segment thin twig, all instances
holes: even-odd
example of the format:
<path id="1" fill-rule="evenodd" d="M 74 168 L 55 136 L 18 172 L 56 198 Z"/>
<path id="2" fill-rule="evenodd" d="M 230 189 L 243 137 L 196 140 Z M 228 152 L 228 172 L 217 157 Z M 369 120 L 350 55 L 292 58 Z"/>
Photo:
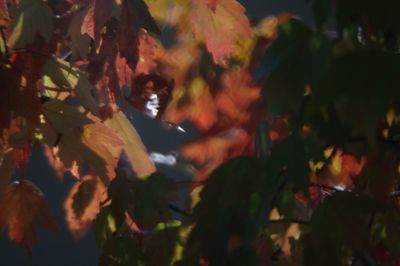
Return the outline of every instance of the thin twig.
<path id="1" fill-rule="evenodd" d="M 268 222 L 273 224 L 286 223 L 294 223 L 308 225 L 310 224 L 310 221 L 298 219 L 271 219 L 273 220 L 269 220 Z"/>
<path id="2" fill-rule="evenodd" d="M 168 205 L 169 209 L 170 209 L 175 212 L 182 215 L 186 216 L 190 216 L 190 213 L 187 212 L 174 205 L 170 203 L 168 203 Z"/>

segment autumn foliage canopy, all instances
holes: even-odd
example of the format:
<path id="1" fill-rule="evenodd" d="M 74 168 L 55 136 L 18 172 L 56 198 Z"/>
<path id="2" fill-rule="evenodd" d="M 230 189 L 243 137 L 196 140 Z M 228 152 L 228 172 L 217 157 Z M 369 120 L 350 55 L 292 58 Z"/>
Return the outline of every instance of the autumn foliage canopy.
<path id="1" fill-rule="evenodd" d="M 399 0 L 309 0 L 316 23 L 311 27 L 297 17 L 286 13 L 259 19 L 249 19 L 243 6 L 235 0 L 0 0 L 0 230 L 31 256 L 38 225 L 57 232 L 58 227 L 46 202 L 47 198 L 26 173 L 32 150 L 39 148 L 61 181 L 67 172 L 77 179 L 64 202 L 65 218 L 72 237 L 78 239 L 93 228 L 100 253 L 99 266 L 170 265 L 250 266 L 285 265 L 326 266 L 347 265 L 400 265 L 400 178 L 399 174 L 400 142 L 400 22 L 398 18 Z M 134 108 L 169 128 L 180 129 L 182 123 L 191 122 L 201 134 L 199 138 L 180 147 L 178 155 L 193 165 L 193 179 L 181 183 L 157 170 L 138 134 L 131 113 Z M 182 201 L 182 186 L 188 191 Z"/>

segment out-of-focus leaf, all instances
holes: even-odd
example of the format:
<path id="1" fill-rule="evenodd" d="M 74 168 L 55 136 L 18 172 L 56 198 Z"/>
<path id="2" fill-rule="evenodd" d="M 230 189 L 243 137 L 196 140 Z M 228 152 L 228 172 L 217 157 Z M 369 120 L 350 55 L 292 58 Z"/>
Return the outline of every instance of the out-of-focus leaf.
<path id="1" fill-rule="evenodd" d="M 99 213 L 96 217 L 95 222 L 95 229 L 94 227 L 96 238 L 96 242 L 98 247 L 103 247 L 107 240 L 112 237 L 113 234 L 118 230 L 115 219 L 112 214 L 111 208 L 110 206 L 106 206 L 106 207 L 101 208 Z"/>
<path id="2" fill-rule="evenodd" d="M 128 210 L 129 214 L 135 219 L 140 228 L 147 229 L 152 229 L 159 223 L 168 221 L 171 217 L 171 211 L 169 208 L 169 204 L 175 200 L 174 182 L 170 179 L 159 173 L 155 173 L 144 179 L 138 179 L 135 183 L 135 188 L 133 208 Z"/>
<path id="3" fill-rule="evenodd" d="M 4 192 L 0 194 L 0 230 L 3 231 L 8 224 L 9 228 L 9 237 L 16 242 L 18 246 L 24 248 L 27 253 L 31 255 L 32 244 L 35 242 L 36 238 L 35 224 L 39 224 L 49 230 L 56 230 L 57 226 L 45 201 L 44 200 L 43 194 L 32 182 L 25 180 L 20 182 L 14 182 L 8 185 Z"/>
<path id="4" fill-rule="evenodd" d="M 200 195 L 200 201 L 195 207 L 191 218 L 196 224 L 191 232 L 184 251 L 184 261 L 189 261 L 198 262 L 202 257 L 213 265 L 223 265 L 227 263 L 228 259 L 233 259 L 235 253 L 243 244 L 246 249 L 249 248 L 246 237 L 248 231 L 246 225 L 246 218 L 252 215 L 257 200 L 255 193 L 260 185 L 265 173 L 260 162 L 254 159 L 245 157 L 241 157 L 230 160 L 223 164 L 213 172 L 207 181 Z M 232 238 L 238 239 L 234 241 L 236 244 L 229 247 L 228 242 Z"/>
<path id="5" fill-rule="evenodd" d="M 144 246 L 144 251 L 147 259 L 146 262 L 150 266 L 170 265 L 174 255 L 176 242 L 178 241 L 179 235 L 179 226 L 173 226 L 166 222 L 159 224 L 164 229 L 157 229 L 155 233 L 146 240 Z"/>
<path id="6" fill-rule="evenodd" d="M 54 15 L 52 10 L 44 1 L 38 0 L 23 0 L 19 2 L 20 12 L 14 26 L 13 31 L 9 39 L 9 46 L 13 49 L 23 48 L 28 44 L 33 43 L 38 33 L 42 37 L 47 41 L 49 41 L 53 30 L 53 19 Z"/>
<path id="7" fill-rule="evenodd" d="M 251 32 L 250 28 L 250 24 L 245 14 L 245 9 L 241 4 L 234 0 L 228 0 L 216 1 L 211 7 L 204 1 L 196 0 L 192 2 L 190 17 L 192 31 L 196 39 L 204 41 L 208 50 L 213 55 L 213 59 L 215 63 L 223 65 L 227 64 L 227 59 L 231 56 L 237 36 L 245 37 L 249 37 Z"/>
<path id="8" fill-rule="evenodd" d="M 171 211 L 169 208 L 169 203 L 175 200 L 174 182 L 160 173 L 154 173 L 150 176 L 137 179 L 133 181 L 129 179 L 124 171 L 120 170 L 115 178 L 111 183 L 109 187 L 108 193 L 111 200 L 111 210 L 116 222 L 118 228 L 125 220 L 125 212 L 127 211 L 130 217 L 138 226 L 140 230 L 152 230 L 157 224 L 168 221 L 171 217 Z"/>
<path id="9" fill-rule="evenodd" d="M 98 266 L 137 266 L 141 265 L 143 254 L 142 254 L 137 240 L 131 237 L 127 236 L 116 236 L 111 238 L 106 242 L 104 247 L 103 247 Z"/>
<path id="10" fill-rule="evenodd" d="M 292 134 L 286 138 L 278 142 L 272 147 L 271 154 L 271 170 L 274 175 L 278 175 L 279 172 L 283 170 L 285 171 L 290 181 L 294 186 L 294 188 L 307 193 L 309 185 L 309 175 L 310 171 L 309 164 L 309 160 L 316 158 L 320 159 L 322 156 L 322 149 L 319 154 L 318 149 L 312 149 L 312 142 L 307 142 L 303 140 L 298 136 Z"/>
<path id="11" fill-rule="evenodd" d="M 267 76 L 263 91 L 265 96 L 268 108 L 272 113 L 278 115 L 298 112 L 301 106 L 307 86 L 314 87 L 318 82 L 323 72 L 326 65 L 330 48 L 330 44 L 324 36 L 314 33 L 301 21 L 295 19 L 292 19 L 279 25 L 279 29 L 278 38 L 266 52 L 256 72 L 261 72 Z"/>
<path id="12" fill-rule="evenodd" d="M 345 252 L 343 252 L 346 248 L 354 249 L 360 252 L 367 251 L 371 248 L 371 244 L 369 234 L 369 224 L 374 213 L 379 210 L 379 206 L 372 199 L 367 196 L 348 192 L 335 192 L 332 196 L 327 198 L 322 205 L 317 208 L 313 215 L 311 223 L 311 231 L 304 237 L 304 263 L 307 265 L 341 265 L 346 261 Z"/>
<path id="13" fill-rule="evenodd" d="M 351 127 L 351 133 L 357 136 L 365 136 L 369 142 L 373 142 L 375 138 L 378 122 L 384 118 L 394 98 L 399 97 L 400 76 L 396 73 L 400 65 L 400 56 L 388 53 L 363 51 L 361 52 L 355 52 L 340 56 L 335 58 L 321 81 L 315 89 L 315 99 L 318 105 L 327 105 L 333 103 L 339 115 L 339 120 Z"/>
<path id="14" fill-rule="evenodd" d="M 193 122 L 200 130 L 208 130 L 216 121 L 216 107 L 209 87 L 202 78 L 195 78 L 187 88 L 183 87 L 176 88 L 173 93 L 172 101 L 167 108 L 164 116 L 164 120 L 179 124 L 187 119 Z"/>

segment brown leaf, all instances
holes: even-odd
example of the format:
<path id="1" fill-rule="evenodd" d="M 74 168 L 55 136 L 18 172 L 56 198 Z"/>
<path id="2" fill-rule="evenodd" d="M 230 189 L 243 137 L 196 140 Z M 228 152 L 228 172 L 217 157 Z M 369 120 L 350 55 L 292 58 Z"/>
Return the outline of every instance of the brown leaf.
<path id="1" fill-rule="evenodd" d="M 83 22 L 85 16 L 85 12 L 78 12 L 76 13 L 75 13 L 69 25 L 68 31 L 67 34 L 71 40 L 72 52 L 72 60 L 74 61 L 78 58 L 80 58 L 84 60 L 87 58 L 89 52 L 90 38 L 87 34 L 82 34 L 81 30 L 81 26 Z"/>
<path id="2" fill-rule="evenodd" d="M 15 241 L 19 246 L 25 249 L 28 254 L 31 254 L 31 248 L 36 238 L 35 224 L 39 224 L 49 230 L 56 230 L 57 226 L 45 201 L 44 200 L 43 194 L 34 184 L 27 180 L 24 180 L 20 182 L 14 182 L 8 185 L 5 191 L 0 196 L 0 230 L 3 231 L 8 224 L 9 228 L 9 235 L 10 239 Z"/>
<path id="3" fill-rule="evenodd" d="M 148 176 L 155 172 L 156 170 L 154 163 L 150 159 L 145 147 L 142 142 L 141 138 L 134 127 L 131 123 L 121 111 L 117 111 L 111 119 L 107 119 L 104 123 L 118 133 L 119 136 L 123 142 L 123 149 L 124 149 L 133 169 L 138 177 Z"/>
<path id="4" fill-rule="evenodd" d="M 64 207 L 66 214 L 66 222 L 71 233 L 76 239 L 82 237 L 86 233 L 89 228 L 91 223 L 96 217 L 100 210 L 100 203 L 107 199 L 106 187 L 103 184 L 97 177 L 88 175 L 81 178 L 81 180 L 74 184 L 64 202 Z"/>
<path id="5" fill-rule="evenodd" d="M 93 0 L 92 4 L 89 7 L 85 16 L 82 23 L 81 30 L 81 34 L 88 34 L 95 42 L 97 49 L 100 44 L 101 29 L 110 18 L 112 13 L 113 5 L 114 1 L 110 0 Z"/>
<path id="6" fill-rule="evenodd" d="M 9 12 L 8 14 L 7 0 L 0 0 L 0 27 L 7 27 L 10 21 Z"/>
<path id="7" fill-rule="evenodd" d="M 156 23 L 150 14 L 147 6 L 143 0 L 128 0 L 123 2 L 120 20 L 118 35 L 117 39 L 119 46 L 119 50 L 121 57 L 126 58 L 128 65 L 134 70 L 138 61 L 139 57 L 138 43 L 139 41 L 139 34 L 140 28 L 146 29 L 147 31 L 158 34 L 160 31 Z"/>

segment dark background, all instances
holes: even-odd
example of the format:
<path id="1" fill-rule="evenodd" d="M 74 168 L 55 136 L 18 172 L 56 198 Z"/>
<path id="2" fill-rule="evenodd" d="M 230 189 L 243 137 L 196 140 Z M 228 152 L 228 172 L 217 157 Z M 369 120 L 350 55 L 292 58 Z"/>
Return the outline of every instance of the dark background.
<path id="1" fill-rule="evenodd" d="M 33 245 L 33 258 L 28 258 L 23 251 L 16 247 L 14 243 L 8 240 L 7 232 L 2 232 L 0 236 L 0 266 L 96 266 L 99 253 L 96 247 L 94 235 L 92 231 L 80 240 L 76 241 L 69 235 L 64 218 L 63 202 L 70 188 L 74 182 L 70 176 L 65 177 L 64 183 L 60 183 L 55 176 L 39 148 L 35 148 L 28 166 L 28 178 L 34 182 L 43 192 L 60 228 L 57 233 L 51 232 L 38 228 L 38 241 Z M 173 129 L 167 129 L 158 122 L 134 111 L 133 121 L 149 152 L 157 152 L 168 154 L 184 143 L 196 137 L 196 130 L 190 125 L 183 125 L 187 132 L 183 133 Z M 308 24 L 312 24 L 311 11 L 306 0 L 238 0 L 247 8 L 247 13 L 250 18 L 258 18 L 285 11 L 303 18 Z M 164 165 L 158 165 L 159 170 L 174 178 L 183 179 L 190 177 L 184 163 L 179 163 L 174 167 L 168 167 Z"/>

